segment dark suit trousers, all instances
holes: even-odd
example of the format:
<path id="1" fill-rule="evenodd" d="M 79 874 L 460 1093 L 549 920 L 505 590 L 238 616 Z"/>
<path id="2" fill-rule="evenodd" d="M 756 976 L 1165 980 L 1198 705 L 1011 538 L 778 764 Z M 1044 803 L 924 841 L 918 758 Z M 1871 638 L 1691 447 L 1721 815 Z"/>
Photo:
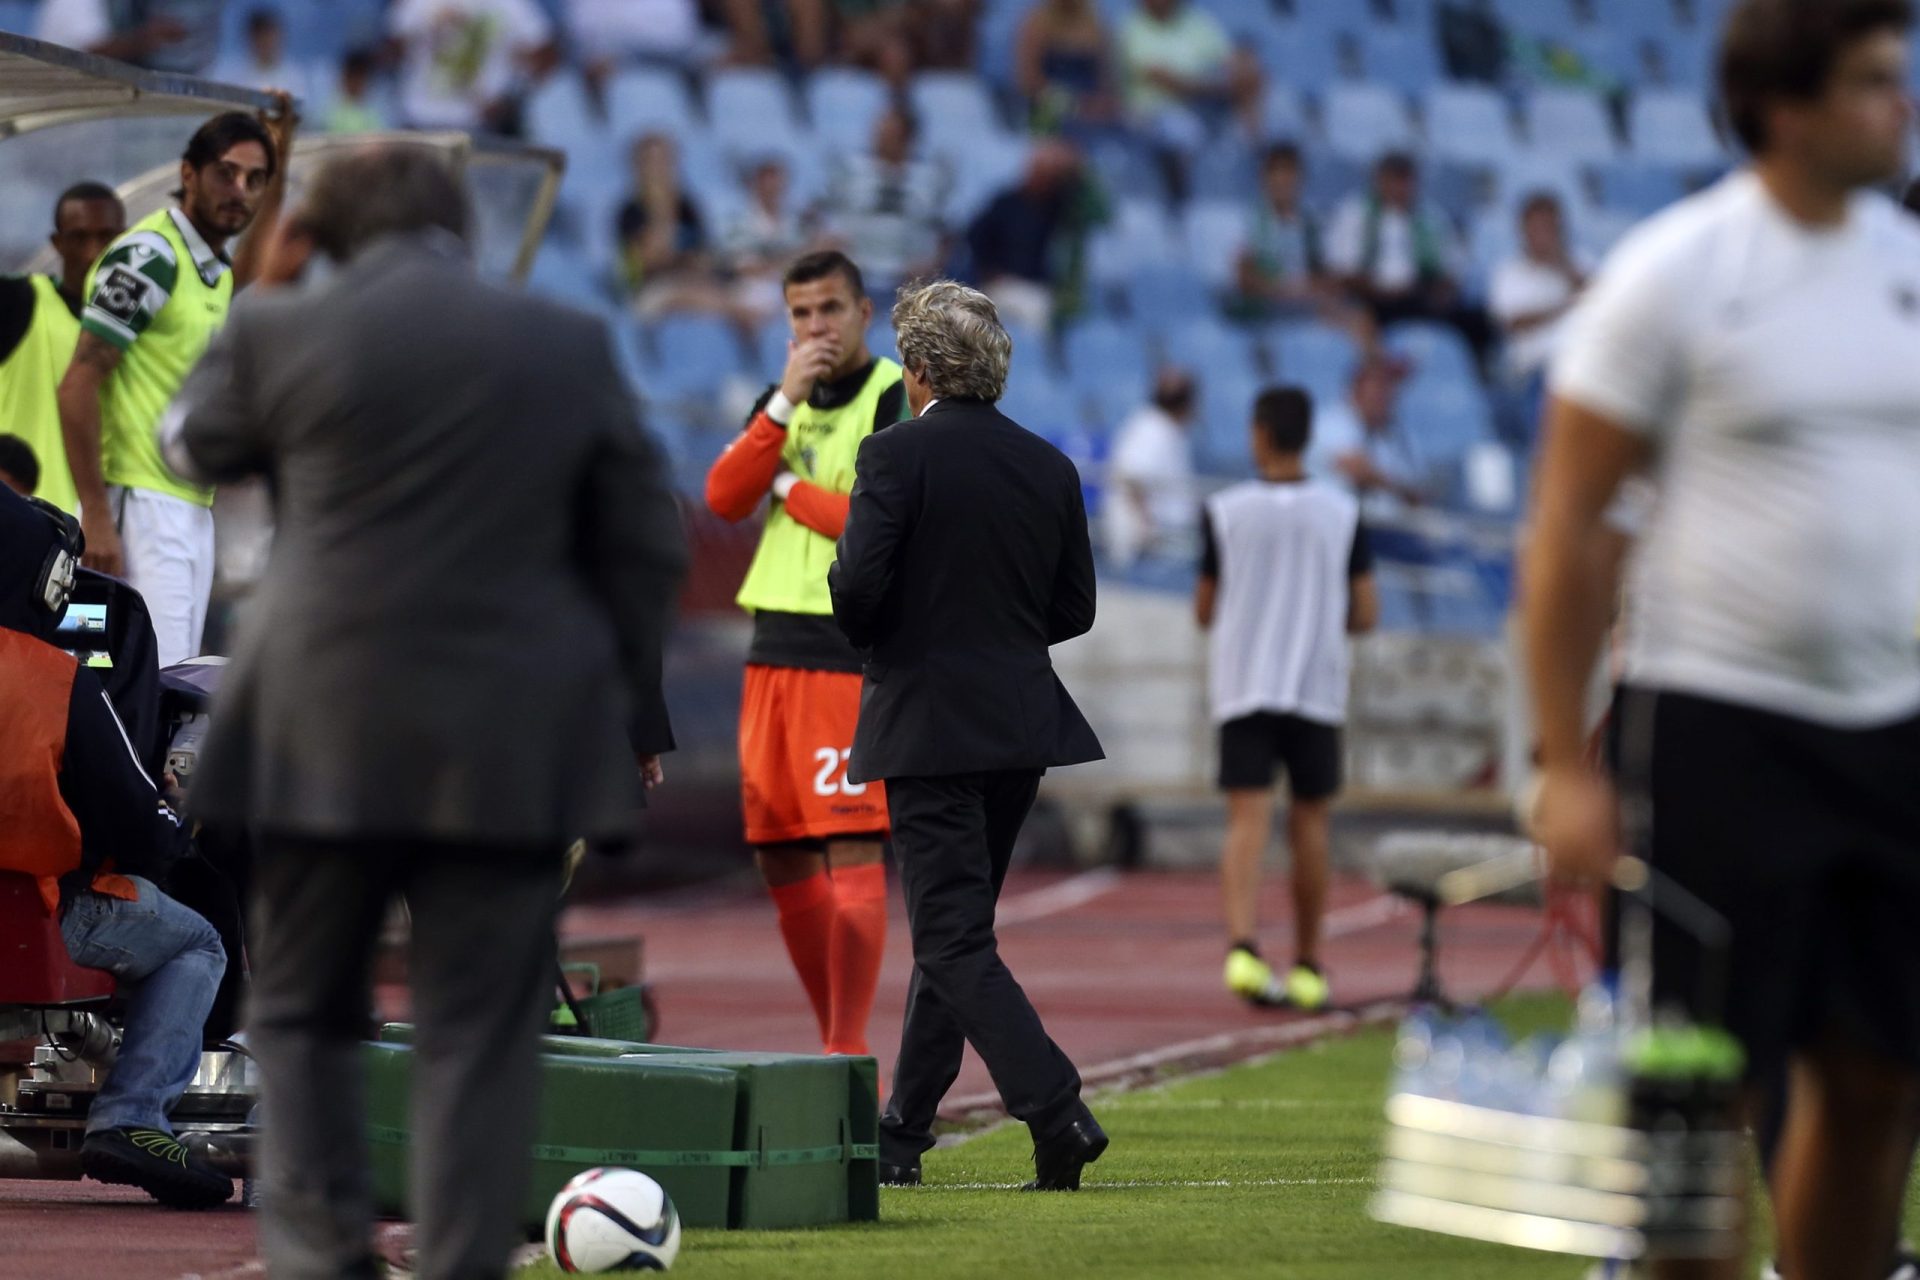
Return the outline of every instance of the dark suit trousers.
<path id="1" fill-rule="evenodd" d="M 257 868 L 249 1040 L 262 1072 L 261 1246 L 273 1280 L 375 1276 L 370 1250 L 373 1221 L 360 1041 L 367 1036 L 372 954 L 391 898 L 403 895 L 412 915 L 409 968 L 415 1023 L 410 1184 L 423 1280 L 495 1280 L 505 1274 L 509 1250 L 517 1244 L 538 1100 L 538 1037 L 554 997 L 554 922 L 561 883 L 561 851 L 383 841 L 320 841 L 267 836 Z"/>
<path id="2" fill-rule="evenodd" d="M 880 1123 L 882 1159 L 909 1164 L 934 1144 L 931 1132 L 938 1106 L 959 1072 L 965 1043 L 974 1045 L 1012 1115 L 1028 1124 L 1037 1140 L 1051 1137 L 1087 1113 L 1079 1098 L 1081 1081 L 1072 1063 L 1049 1037 L 1031 1003 L 1000 958 L 994 933 L 995 909 L 1019 830 L 1037 793 L 1040 771 L 1010 771 L 928 778 L 888 778 L 887 789 L 893 844 L 905 892 L 915 960 L 892 1095 Z"/>

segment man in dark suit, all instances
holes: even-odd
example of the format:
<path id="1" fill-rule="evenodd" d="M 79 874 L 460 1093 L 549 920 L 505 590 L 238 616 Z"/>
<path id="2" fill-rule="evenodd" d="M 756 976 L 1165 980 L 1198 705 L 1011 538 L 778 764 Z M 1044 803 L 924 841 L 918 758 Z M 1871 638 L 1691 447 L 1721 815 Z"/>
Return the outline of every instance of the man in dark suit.
<path id="1" fill-rule="evenodd" d="M 867 661 L 848 779 L 888 783 L 893 843 L 906 895 L 916 960 L 893 1091 L 881 1122 L 881 1178 L 895 1184 L 917 1183 L 938 1104 L 958 1073 L 965 1043 L 971 1043 L 985 1062 L 1011 1114 L 1029 1124 L 1035 1143 L 1036 1177 L 1028 1189 L 1077 1190 L 1082 1167 L 1102 1154 L 1109 1140 L 1079 1097 L 1081 1080 L 998 955 L 993 914 L 1016 838 L 1046 768 L 1099 759 L 1101 746 L 1052 670 L 1048 647 L 1088 632 L 1095 616 L 1095 582 L 1079 476 L 1064 454 L 997 412 L 1012 344 L 987 297 L 948 280 L 904 290 L 892 314 L 913 419 L 873 435 L 860 446 L 849 517 L 829 579 L 836 619 Z"/>
<path id="2" fill-rule="evenodd" d="M 264 473 L 274 484 L 277 541 L 215 711 L 192 798 L 197 817 L 260 832 L 250 1036 L 263 1073 L 264 1252 L 274 1278 L 374 1276 L 359 1041 L 366 1031 L 371 950 L 390 897 L 403 893 L 412 909 L 411 970 L 417 1037 L 411 1185 L 423 1278 L 504 1275 L 528 1178 L 538 1086 L 537 1038 L 554 993 L 554 917 L 568 842 L 627 835 L 668 736 L 658 691 L 663 630 L 687 558 L 677 508 L 598 320 L 479 280 L 466 247 L 467 205 L 456 177 L 426 150 L 398 144 L 335 160 L 314 179 L 296 231 L 339 266 L 326 285 L 248 299 L 187 386 L 185 424 L 168 443 L 169 459 L 219 483 Z"/>

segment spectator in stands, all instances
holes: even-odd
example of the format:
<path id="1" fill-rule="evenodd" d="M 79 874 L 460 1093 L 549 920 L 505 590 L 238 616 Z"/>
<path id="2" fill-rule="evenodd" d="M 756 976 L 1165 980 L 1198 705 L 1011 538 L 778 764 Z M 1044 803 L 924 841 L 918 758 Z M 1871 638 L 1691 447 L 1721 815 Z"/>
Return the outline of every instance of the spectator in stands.
<path id="1" fill-rule="evenodd" d="M 503 130 L 512 123 L 517 92 L 556 63 L 557 51 L 552 23 L 535 0 L 397 0 L 388 15 L 388 30 L 402 52 L 401 112 L 411 127 Z"/>
<path id="2" fill-rule="evenodd" d="M 227 0 L 150 0 L 139 6 L 115 5 L 108 0 L 44 0 L 34 32 L 37 39 L 158 70 L 201 74 L 215 61 L 220 45 L 221 16 Z"/>
<path id="3" fill-rule="evenodd" d="M 1315 416 L 1312 446 L 1307 455 L 1307 470 L 1318 478 L 1345 481 L 1361 499 L 1363 510 L 1370 516 L 1392 515 L 1406 507 L 1423 505 L 1429 498 L 1424 462 L 1397 418 L 1400 372 L 1390 360 L 1378 356 L 1362 359 L 1353 371 L 1346 402 L 1323 407 Z"/>
<path id="4" fill-rule="evenodd" d="M 379 131 L 391 126 L 385 109 L 374 96 L 374 80 L 377 64 L 373 51 L 362 48 L 348 51 L 341 60 L 338 82 L 324 121 L 324 131 L 330 133 L 354 133 Z"/>
<path id="5" fill-rule="evenodd" d="M 661 61 L 683 66 L 698 61 L 705 40 L 697 0 L 566 0 L 566 23 L 575 48 L 590 75 L 599 80 L 618 64 L 636 61 Z"/>
<path id="6" fill-rule="evenodd" d="M 944 228 L 941 215 L 950 185 L 950 175 L 944 163 L 912 155 L 919 127 L 911 111 L 897 102 L 876 121 L 870 155 L 835 157 L 826 215 L 826 231 L 844 246 L 858 246 L 867 283 L 875 295 L 886 297 L 904 281 L 936 273 L 942 258 Z"/>
<path id="7" fill-rule="evenodd" d="M 1246 50 L 1236 50 L 1224 26 L 1211 14 L 1186 0 L 1140 0 L 1139 7 L 1122 23 L 1120 51 L 1129 117 L 1167 150 L 1175 154 L 1196 150 L 1229 114 L 1237 115 L 1248 131 L 1257 130 L 1263 83 L 1257 60 Z"/>
<path id="8" fill-rule="evenodd" d="M 246 23 L 246 48 L 234 57 L 221 59 L 209 74 L 214 80 L 255 89 L 284 89 L 303 102 L 314 101 L 314 87 L 306 68 L 289 60 L 286 55 L 286 32 L 281 12 L 269 6 L 250 10 Z"/>
<path id="9" fill-rule="evenodd" d="M 1058 139 L 1043 141 L 1034 147 L 1023 182 L 997 195 L 976 218 L 966 233 L 973 280 L 986 292 L 1013 327 L 1039 331 L 1050 327 L 1054 318 L 1076 311 L 1086 233 L 1107 217 L 1105 196 L 1087 173 L 1079 152 L 1069 143 Z"/>
<path id="10" fill-rule="evenodd" d="M 637 313 L 645 319 L 674 311 L 725 312 L 728 308 L 725 291 L 720 286 L 707 254 L 707 236 L 700 212 L 682 188 L 674 141 L 665 134 L 653 133 L 636 140 L 631 151 L 633 191 L 618 212 L 616 225 L 624 281 Z"/>
<path id="11" fill-rule="evenodd" d="M 1336 213 L 1324 246 L 1328 263 L 1353 298 L 1366 305 L 1381 326 L 1409 319 L 1435 320 L 1455 325 L 1484 359 L 1492 334 L 1484 312 L 1463 305 L 1458 282 L 1465 259 L 1457 235 L 1444 214 L 1422 199 L 1417 166 L 1411 155 L 1394 151 L 1378 161 L 1371 190 L 1348 198 Z"/>
<path id="12" fill-rule="evenodd" d="M 1248 224 L 1247 237 L 1240 250 L 1237 266 L 1238 295 L 1233 309 L 1249 318 L 1260 319 L 1308 315 L 1330 291 L 1325 269 L 1324 238 L 1318 218 L 1303 204 L 1304 162 L 1298 145 L 1281 141 L 1267 148 L 1262 165 L 1263 193 Z"/>
<path id="13" fill-rule="evenodd" d="M 809 220 L 789 204 L 790 180 L 785 161 L 769 157 L 754 163 L 746 177 L 748 200 L 723 231 L 720 246 L 720 265 L 731 280 L 732 309 L 738 322 L 755 332 L 765 320 L 785 310 L 782 282 L 787 265 L 805 249 L 811 236 Z"/>
<path id="14" fill-rule="evenodd" d="M 1113 447 L 1104 515 L 1107 552 L 1116 566 L 1127 567 L 1143 559 L 1184 560 L 1192 554 L 1197 506 L 1191 431 L 1198 405 L 1198 391 L 1191 371 L 1169 367 L 1158 374 L 1150 402 L 1136 410 L 1121 426 Z"/>
<path id="15" fill-rule="evenodd" d="M 1566 319 L 1585 286 L 1589 267 L 1568 245 L 1562 206 L 1555 195 L 1542 191 L 1527 197 L 1520 216 L 1521 252 L 1497 266 L 1489 289 L 1489 308 L 1505 339 L 1505 376 L 1516 397 L 1519 439 L 1531 442 L 1543 403 L 1545 374 L 1562 341 Z"/>
<path id="16" fill-rule="evenodd" d="M 1015 55 L 1015 80 L 1035 132 L 1073 135 L 1113 124 L 1118 116 L 1110 39 L 1094 0 L 1038 0 L 1021 24 Z"/>
<path id="17" fill-rule="evenodd" d="M 33 497 L 39 484 L 41 468 L 35 452 L 27 442 L 16 435 L 0 433 L 0 485 L 23 497 Z"/>

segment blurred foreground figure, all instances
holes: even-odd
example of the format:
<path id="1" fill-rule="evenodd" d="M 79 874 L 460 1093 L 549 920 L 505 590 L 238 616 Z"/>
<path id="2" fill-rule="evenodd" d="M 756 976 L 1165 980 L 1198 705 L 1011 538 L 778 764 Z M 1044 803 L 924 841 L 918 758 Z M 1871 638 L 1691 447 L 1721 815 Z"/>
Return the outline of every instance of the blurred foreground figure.
<path id="1" fill-rule="evenodd" d="M 1582 698 L 1617 591 L 1605 563 L 1605 513 L 1624 479 L 1645 471 L 1659 494 L 1634 556 L 1619 724 L 1622 785 L 1646 805 L 1645 850 L 1659 868 L 1728 919 L 1732 931 L 1724 1020 L 1745 1043 L 1752 1079 L 1791 1072 L 1784 1134 L 1771 1177 L 1787 1280 L 1878 1280 L 1888 1274 L 1920 1095 L 1920 953 L 1911 942 L 1920 893 L 1920 651 L 1913 634 L 1920 559 L 1920 228 L 1871 188 L 1902 172 L 1908 130 L 1908 0 L 1743 0 L 1730 17 L 1720 54 L 1721 97 L 1752 164 L 1637 230 L 1609 260 L 1575 315 L 1557 364 L 1524 603 L 1544 778 L 1536 829 L 1562 882 L 1593 885 L 1606 878 L 1622 843 L 1614 784 L 1586 764 Z M 1671 924 L 1654 926 L 1654 1002 L 1705 1022 L 1721 1012 L 1699 944 Z M 1735 1260 L 1684 1275 L 1736 1275 Z"/>
<path id="2" fill-rule="evenodd" d="M 404 894 L 414 922 L 410 965 L 419 1035 L 411 1190 L 420 1221 L 420 1276 L 474 1278 L 503 1274 L 524 1192 L 537 1096 L 536 1038 L 551 999 L 562 851 L 574 837 L 624 837 L 669 736 L 659 691 L 661 638 L 686 556 L 674 502 L 598 321 L 479 281 L 467 253 L 468 208 L 456 178 L 428 151 L 400 146 L 358 152 L 324 169 L 267 275 L 293 275 L 299 237 L 340 265 L 336 278 L 316 291 L 273 291 L 243 306 L 188 386 L 185 424 L 167 447 L 173 464 L 223 482 L 266 473 L 276 485 L 277 542 L 206 745 L 194 797 L 198 817 L 260 832 L 251 1035 L 264 1074 L 264 1253 L 275 1278 L 374 1276 L 360 1065 L 372 949 L 390 897 Z"/>

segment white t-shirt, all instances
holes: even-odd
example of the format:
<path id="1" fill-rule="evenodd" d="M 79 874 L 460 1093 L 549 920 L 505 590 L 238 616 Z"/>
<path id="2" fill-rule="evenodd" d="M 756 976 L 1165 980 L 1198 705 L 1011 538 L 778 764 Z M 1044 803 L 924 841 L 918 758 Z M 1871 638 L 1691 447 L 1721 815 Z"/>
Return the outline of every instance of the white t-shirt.
<path id="1" fill-rule="evenodd" d="M 1488 306 L 1493 318 L 1504 326 L 1519 317 L 1565 306 L 1574 296 L 1573 284 L 1565 273 L 1556 267 L 1540 263 L 1522 253 L 1506 260 L 1497 267 L 1489 287 Z M 1556 319 L 1506 338 L 1505 357 L 1509 373 L 1517 380 L 1527 379 L 1547 366 L 1559 348 L 1568 317 L 1565 312 Z M 1576 268 L 1584 272 L 1587 264 L 1576 260 Z"/>
<path id="2" fill-rule="evenodd" d="M 551 23 L 533 0 L 398 0 L 389 17 L 389 30 L 406 44 L 406 59 L 402 74 L 402 111 L 408 122 L 414 126 L 463 129 L 479 125 L 485 105 L 505 94 L 515 83 L 515 57 L 534 51 L 551 40 Z"/>
<path id="3" fill-rule="evenodd" d="M 1115 559 L 1128 564 L 1147 550 L 1154 537 L 1187 543 L 1194 528 L 1198 511 L 1193 472 L 1192 448 L 1189 436 L 1172 417 L 1156 405 L 1146 405 L 1130 416 L 1117 434 L 1110 461 L 1111 484 L 1104 501 L 1109 549 Z M 1144 526 L 1122 487 L 1128 483 L 1144 490 L 1151 528 Z"/>
<path id="4" fill-rule="evenodd" d="M 1346 631 L 1352 578 L 1366 567 L 1359 526 L 1359 507 L 1350 494 L 1320 481 L 1277 482 L 1258 480 L 1238 483 L 1213 495 L 1206 503 L 1206 547 L 1201 568 L 1219 581 L 1210 637 L 1209 695 L 1213 720 L 1219 724 L 1260 711 L 1293 715 L 1337 726 L 1345 722 L 1350 678 L 1350 643 Z"/>
<path id="5" fill-rule="evenodd" d="M 1892 723 L 1920 711 L 1920 651 L 1912 633 L 1920 573 L 1920 227 L 1882 196 L 1859 194 L 1842 228 L 1813 230 L 1790 219 L 1750 172 L 1741 172 L 1655 217 L 1620 245 L 1576 311 L 1552 377 L 1555 393 L 1650 439 L 1656 452 L 1649 475 L 1657 495 L 1634 554 L 1625 675 L 1633 681 L 1847 728 Z"/>
<path id="6" fill-rule="evenodd" d="M 590 59 L 614 60 L 633 55 L 649 55 L 676 58 L 692 55 L 702 34 L 696 0 L 567 0 L 568 25 L 581 52 Z"/>
<path id="7" fill-rule="evenodd" d="M 114 27 L 105 0 L 45 0 L 38 14 L 34 32 L 35 39 L 82 51 L 104 42 L 114 34 Z"/>
<path id="8" fill-rule="evenodd" d="M 1419 238 L 1414 215 L 1408 211 L 1382 207 L 1378 214 L 1378 239 L 1367 281 L 1382 292 L 1397 293 L 1411 290 L 1420 281 Z M 1366 269 L 1369 221 L 1373 218 L 1371 201 L 1365 196 L 1353 196 L 1339 206 L 1327 233 L 1325 252 L 1329 266 L 1342 275 L 1359 275 Z M 1458 277 L 1460 264 L 1457 241 L 1443 215 L 1423 207 L 1418 212 L 1433 243 L 1434 268 L 1451 277 Z"/>

